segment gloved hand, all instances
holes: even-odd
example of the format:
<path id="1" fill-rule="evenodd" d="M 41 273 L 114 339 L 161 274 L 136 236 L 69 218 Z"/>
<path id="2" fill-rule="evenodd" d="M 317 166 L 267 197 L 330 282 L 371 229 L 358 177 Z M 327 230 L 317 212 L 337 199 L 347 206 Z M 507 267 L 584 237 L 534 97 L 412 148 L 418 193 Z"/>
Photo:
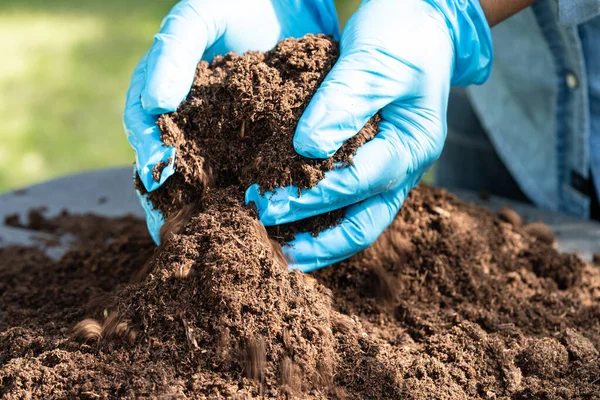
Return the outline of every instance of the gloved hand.
<path id="1" fill-rule="evenodd" d="M 124 125 L 127 136 L 136 154 L 136 169 L 146 189 L 150 192 L 158 188 L 174 171 L 175 149 L 163 146 L 160 140 L 160 133 L 155 123 L 159 114 L 175 111 L 180 103 L 185 99 L 192 85 L 197 64 L 202 59 L 210 61 L 217 55 L 222 55 L 232 51 L 240 53 L 250 50 L 265 51 L 274 47 L 280 40 L 290 37 L 298 38 L 310 33 L 324 33 L 339 39 L 338 20 L 332 0 L 184 0 L 176 4 L 164 20 L 151 48 L 138 64 L 133 74 L 127 96 L 124 117 Z M 148 228 L 155 242 L 159 242 L 158 232 L 164 221 L 160 212 L 154 210 L 147 196 L 139 196 L 146 213 Z M 164 168 L 159 182 L 153 181 L 152 172 L 154 165 L 171 157 L 171 162 Z"/>
<path id="2" fill-rule="evenodd" d="M 309 217 L 350 205 L 341 224 L 321 232 L 316 238 L 307 233 L 298 235 L 284 250 L 291 266 L 304 271 L 309 271 L 347 258 L 371 245 L 396 216 L 409 190 L 417 184 L 441 153 L 446 135 L 446 113 L 450 86 L 484 82 L 490 72 L 492 61 L 492 43 L 488 24 L 477 0 L 365 0 L 346 26 L 341 39 L 341 56 L 311 101 L 298 124 L 294 139 L 294 147 L 299 154 L 312 158 L 327 158 L 332 156 L 346 140 L 357 133 L 374 114 L 381 112 L 380 131 L 376 137 L 358 150 L 351 167 L 330 171 L 316 187 L 305 191 L 299 196 L 296 188 L 289 187 L 261 196 L 257 184 L 246 191 L 246 200 L 255 202 L 264 225 L 276 225 Z"/>

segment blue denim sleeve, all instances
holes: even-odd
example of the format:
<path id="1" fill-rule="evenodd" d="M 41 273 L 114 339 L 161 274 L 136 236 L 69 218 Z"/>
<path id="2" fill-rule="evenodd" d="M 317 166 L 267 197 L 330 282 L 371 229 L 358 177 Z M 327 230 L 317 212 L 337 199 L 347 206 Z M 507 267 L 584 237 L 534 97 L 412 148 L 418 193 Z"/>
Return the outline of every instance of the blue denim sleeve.
<path id="1" fill-rule="evenodd" d="M 587 21 L 599 15 L 600 15 L 600 0 L 558 0 L 558 20 L 561 25 L 577 25 Z"/>

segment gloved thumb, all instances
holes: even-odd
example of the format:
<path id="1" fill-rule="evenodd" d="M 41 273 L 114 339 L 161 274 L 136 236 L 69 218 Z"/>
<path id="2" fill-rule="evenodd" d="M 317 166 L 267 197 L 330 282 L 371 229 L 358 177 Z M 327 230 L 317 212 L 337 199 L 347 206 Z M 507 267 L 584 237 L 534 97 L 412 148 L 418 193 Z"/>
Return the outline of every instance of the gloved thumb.
<path id="1" fill-rule="evenodd" d="M 162 22 L 160 31 L 154 38 L 154 42 L 148 53 L 146 67 L 146 82 L 141 94 L 142 107 L 150 114 L 158 114 L 175 111 L 180 103 L 185 99 L 193 82 L 196 68 L 204 52 L 222 33 L 224 23 L 217 18 L 218 7 L 207 7 L 211 5 L 217 5 L 218 1 L 183 0 L 176 4 Z"/>
<path id="2" fill-rule="evenodd" d="M 341 147 L 346 140 L 357 134 L 367 121 L 381 109 L 401 96 L 403 84 L 409 82 L 411 71 L 404 66 L 400 60 L 373 47 L 362 47 L 346 54 L 342 54 L 313 97 L 298 123 L 293 142 L 296 151 L 301 155 L 311 158 L 329 158 Z"/>
<path id="3" fill-rule="evenodd" d="M 423 48 L 408 40 L 408 32 L 418 31 L 423 24 L 424 18 L 431 21 L 433 13 L 420 1 L 411 1 L 412 7 L 407 7 L 406 1 L 386 0 L 378 1 L 365 1 L 348 22 L 342 36 L 340 57 L 313 97 L 298 124 L 294 139 L 294 147 L 299 154 L 311 158 L 327 158 L 332 156 L 347 139 L 357 134 L 370 118 L 390 103 L 418 96 L 417 87 L 422 75 L 419 62 L 424 56 Z M 444 46 L 449 47 L 451 42 L 445 38 Z M 424 43 L 430 41 L 429 36 L 421 38 Z M 397 21 L 399 14 L 403 16 L 402 22 Z M 437 39 L 432 46 L 439 46 Z"/>

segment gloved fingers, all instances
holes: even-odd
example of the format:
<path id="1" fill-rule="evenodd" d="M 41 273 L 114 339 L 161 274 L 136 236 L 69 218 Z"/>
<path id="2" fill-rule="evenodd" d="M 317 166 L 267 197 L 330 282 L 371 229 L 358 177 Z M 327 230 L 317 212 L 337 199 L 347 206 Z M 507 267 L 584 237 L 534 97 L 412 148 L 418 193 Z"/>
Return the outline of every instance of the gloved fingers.
<path id="1" fill-rule="evenodd" d="M 147 70 L 147 83 L 142 92 L 142 105 L 151 114 L 158 114 L 175 111 L 178 106 L 186 97 L 192 84 L 196 67 L 201 58 L 210 61 L 217 55 L 223 55 L 231 51 L 242 53 L 249 50 L 266 51 L 275 46 L 279 40 L 289 37 L 300 37 L 310 33 L 324 33 L 339 37 L 339 28 L 333 0 L 263 0 L 243 1 L 221 0 L 183 0 L 176 4 L 165 18 L 149 52 Z"/>
<path id="2" fill-rule="evenodd" d="M 174 171 L 173 167 L 175 154 L 175 149 L 171 147 L 165 147 L 160 138 L 160 132 L 156 124 L 156 117 L 148 114 L 141 105 L 140 95 L 146 79 L 145 69 L 147 58 L 146 54 L 138 64 L 132 76 L 130 86 L 127 94 L 123 122 L 127 137 L 136 154 L 136 167 L 141 180 L 147 190 L 152 191 L 159 187 Z M 153 167 L 160 162 L 166 162 L 170 159 L 169 164 L 163 169 L 159 182 L 155 181 L 153 177 Z"/>
<path id="3" fill-rule="evenodd" d="M 160 244 L 160 230 L 164 222 L 164 218 L 161 212 L 155 209 L 152 203 L 149 199 L 147 195 L 143 195 L 136 189 L 136 194 L 141 205 L 145 213 L 147 226 L 150 235 L 154 242 L 158 245 Z"/>
<path id="4" fill-rule="evenodd" d="M 299 38 L 309 34 L 315 34 L 320 33 L 331 36 L 338 41 L 340 40 L 340 31 L 339 20 L 335 5 L 334 0 L 271 0 L 271 2 L 282 28 L 280 35 L 280 40 L 290 37 Z"/>
<path id="5" fill-rule="evenodd" d="M 413 140 L 413 136 L 402 132 L 398 132 L 397 128 L 385 121 L 381 121 L 379 134 L 372 140 L 360 147 L 353 159 L 353 165 L 327 172 L 324 179 L 311 189 L 305 190 L 299 195 L 296 187 L 291 186 L 268 192 L 263 196 L 257 184 L 247 189 L 245 197 L 246 203 L 255 202 L 261 222 L 267 226 L 283 224 L 310 217 L 350 205 L 387 191 L 400 185 L 409 185 L 413 183 L 413 172 L 421 172 L 414 170 L 413 154 L 420 145 Z M 406 140 L 400 137 L 406 135 Z"/>
<path id="6" fill-rule="evenodd" d="M 207 48 L 202 58 L 210 62 L 217 55 L 223 55 L 231 51 L 241 54 L 249 50 L 260 51 L 267 51 L 275 47 L 278 42 L 287 38 L 300 38 L 308 34 L 316 34 L 320 33 L 333 36 L 339 40 L 339 25 L 333 0 L 263 0 L 241 1 L 237 0 L 234 5 L 226 8 L 222 13 L 227 16 L 226 33 Z"/>
<path id="7" fill-rule="evenodd" d="M 444 16 L 429 2 L 417 0 L 379 0 L 363 2 L 357 11 L 348 22 L 342 35 L 340 57 L 315 94 L 300 120 L 294 138 L 294 147 L 299 154 L 311 158 L 327 158 L 333 155 L 346 140 L 356 134 L 374 114 L 393 103 L 415 108 L 437 107 L 444 97 L 443 88 L 449 85 L 453 70 L 454 56 L 453 41 Z"/>
<path id="8" fill-rule="evenodd" d="M 146 78 L 145 85 L 141 93 L 143 107 L 149 114 L 159 114 L 175 111 L 179 105 L 186 97 L 192 85 L 197 65 L 206 49 L 222 34 L 225 28 L 225 23 L 218 16 L 218 2 L 202 0 L 183 0 L 176 4 L 162 22 L 160 31 L 154 38 L 154 42 L 148 54 Z"/>
<path id="9" fill-rule="evenodd" d="M 340 148 L 345 141 L 359 132 L 370 118 L 387 105 L 403 97 L 409 96 L 420 72 L 409 63 L 375 46 L 362 46 L 344 52 L 327 76 L 311 100 L 298 123 L 293 141 L 295 150 L 301 155 L 311 158 L 329 158 Z"/>
<path id="10" fill-rule="evenodd" d="M 392 222 L 403 203 L 410 188 L 406 187 L 402 187 L 377 195 L 353 206 L 348 209 L 346 215 L 341 224 L 323 231 L 316 238 L 309 233 L 298 234 L 294 240 L 283 247 L 284 253 L 288 261 L 290 269 L 298 269 L 307 272 L 330 265 L 343 260 L 369 247 Z"/>

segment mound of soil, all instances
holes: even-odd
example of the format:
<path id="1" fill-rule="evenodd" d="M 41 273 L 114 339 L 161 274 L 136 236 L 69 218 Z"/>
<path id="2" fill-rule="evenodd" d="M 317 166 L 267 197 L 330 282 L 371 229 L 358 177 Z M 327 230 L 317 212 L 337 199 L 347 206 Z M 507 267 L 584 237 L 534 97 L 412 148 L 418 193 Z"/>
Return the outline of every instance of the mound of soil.
<path id="1" fill-rule="evenodd" d="M 461 399 L 483 398 L 548 399 L 598 398 L 600 387 L 600 271 L 572 255 L 562 255 L 521 228 L 499 220 L 484 209 L 463 203 L 443 190 L 421 187 L 413 190 L 395 222 L 371 248 L 349 260 L 309 275 L 289 270 L 249 210 L 236 203 L 219 203 L 200 213 L 168 224 L 174 229 L 159 249 L 154 249 L 142 221 L 67 215 L 42 223 L 83 238 L 82 243 L 56 262 L 34 248 L 8 247 L 0 250 L 0 394 L 9 398 L 190 397 L 194 398 L 245 397 Z M 93 232 L 102 234 L 103 242 L 86 240 Z"/>
<path id="2" fill-rule="evenodd" d="M 0 249 L 0 396 L 11 398 L 246 398 L 541 399 L 598 398 L 600 382 L 600 271 L 572 255 L 558 253 L 541 229 L 503 221 L 482 208 L 464 203 L 445 191 L 422 186 L 412 191 L 395 221 L 371 248 L 350 259 L 309 275 L 288 269 L 280 246 L 257 220 L 253 209 L 243 205 L 243 189 L 257 181 L 265 191 L 290 182 L 302 188 L 313 186 L 334 164 L 330 161 L 300 159 L 290 146 L 296 120 L 337 56 L 337 46 L 327 38 L 310 36 L 299 40 L 286 40 L 270 52 L 226 56 L 209 65 L 201 62 L 191 96 L 177 112 L 160 118 L 164 142 L 177 146 L 176 174 L 149 196 L 167 217 L 158 249 L 152 245 L 141 220 L 62 215 L 52 221 L 35 211 L 35 223 L 24 224 L 11 216 L 7 223 L 60 236 L 68 232 L 81 240 L 57 262 L 33 248 L 11 247 Z M 357 147 L 372 137 L 377 125 L 376 118 L 334 157 L 336 162 L 349 164 Z M 286 236 L 308 227 L 318 232 L 342 213 L 283 228 Z M 154 167 L 157 180 L 165 164 Z"/>

